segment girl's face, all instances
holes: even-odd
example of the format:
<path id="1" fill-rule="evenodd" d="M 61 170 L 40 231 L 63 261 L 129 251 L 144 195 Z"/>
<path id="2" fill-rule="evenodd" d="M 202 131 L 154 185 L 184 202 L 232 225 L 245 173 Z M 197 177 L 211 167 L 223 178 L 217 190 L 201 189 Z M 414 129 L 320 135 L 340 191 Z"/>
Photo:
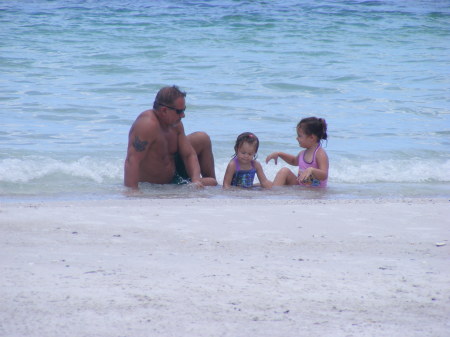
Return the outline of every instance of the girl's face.
<path id="1" fill-rule="evenodd" d="M 317 143 L 317 137 L 313 135 L 306 135 L 301 128 L 297 128 L 297 135 L 298 135 L 297 139 L 299 143 L 300 147 L 305 148 L 309 148 L 313 146 Z"/>
<path id="2" fill-rule="evenodd" d="M 256 153 L 255 148 L 256 150 L 256 144 L 251 144 L 247 142 L 244 141 L 239 147 L 236 155 L 240 163 L 249 163 L 254 157 Z"/>

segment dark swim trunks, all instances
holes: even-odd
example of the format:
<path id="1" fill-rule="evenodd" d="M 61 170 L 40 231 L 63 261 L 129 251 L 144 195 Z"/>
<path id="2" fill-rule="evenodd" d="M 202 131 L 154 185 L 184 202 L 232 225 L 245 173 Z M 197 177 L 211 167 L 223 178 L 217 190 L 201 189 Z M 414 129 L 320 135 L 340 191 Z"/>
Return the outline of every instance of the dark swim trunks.
<path id="1" fill-rule="evenodd" d="M 175 173 L 173 178 L 171 182 L 169 183 L 179 185 L 187 184 L 191 182 L 191 180 L 188 175 L 183 161 L 179 154 L 177 152 L 174 159 L 175 161 Z"/>

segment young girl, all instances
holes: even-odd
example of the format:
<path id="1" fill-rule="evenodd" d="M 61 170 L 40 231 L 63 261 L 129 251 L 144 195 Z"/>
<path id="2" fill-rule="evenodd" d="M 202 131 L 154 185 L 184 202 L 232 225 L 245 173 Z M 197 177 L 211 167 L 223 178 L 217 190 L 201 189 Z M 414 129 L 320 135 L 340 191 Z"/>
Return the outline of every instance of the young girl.
<path id="1" fill-rule="evenodd" d="M 231 186 L 236 186 L 248 188 L 253 186 L 253 181 L 256 174 L 262 187 L 269 188 L 272 186 L 272 182 L 267 179 L 259 162 L 255 160 L 259 145 L 259 140 L 253 133 L 245 132 L 238 136 L 234 147 L 235 153 L 232 160 L 229 163 L 226 170 L 223 181 L 223 188 L 227 189 Z"/>
<path id="2" fill-rule="evenodd" d="M 305 149 L 296 156 L 280 152 L 276 152 L 269 155 L 266 159 L 266 164 L 273 158 L 276 164 L 279 157 L 289 164 L 295 166 L 300 166 L 297 176 L 288 168 L 283 168 L 277 173 L 272 186 L 291 185 L 298 185 L 318 187 L 326 187 L 327 183 L 329 165 L 328 156 L 321 146 L 321 139 L 327 140 L 327 125 L 324 119 L 313 117 L 301 119 L 297 126 L 297 140 L 300 146 Z"/>

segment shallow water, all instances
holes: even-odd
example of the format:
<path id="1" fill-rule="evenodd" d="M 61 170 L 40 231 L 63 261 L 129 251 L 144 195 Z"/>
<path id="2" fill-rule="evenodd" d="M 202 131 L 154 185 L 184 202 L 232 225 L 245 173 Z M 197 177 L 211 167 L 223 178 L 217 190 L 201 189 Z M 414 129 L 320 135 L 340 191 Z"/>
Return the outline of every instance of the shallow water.
<path id="1" fill-rule="evenodd" d="M 329 128 L 329 140 L 324 144 L 330 159 L 329 187 L 325 192 L 288 188 L 269 191 L 223 191 L 217 187 L 199 191 L 186 187 L 142 185 L 143 197 L 181 197 L 318 198 L 449 197 L 450 193 L 450 11 L 447 1 L 294 1 L 272 2 L 233 1 L 136 1 L 124 4 L 119 1 L 37 1 L 22 3 L 1 1 L 0 108 L 0 200 L 120 198 L 129 197 L 122 181 L 129 127 L 140 112 L 150 107 L 160 86 L 176 84 L 187 91 L 186 132 L 204 130 L 211 136 L 216 160 L 216 173 L 220 183 L 233 150 L 236 135 L 244 131 L 253 131 L 260 139 L 259 161 L 273 151 L 299 153 L 294 127 L 301 118 L 313 115 L 326 118 Z M 272 180 L 281 165 L 262 164 L 267 176 Z"/>

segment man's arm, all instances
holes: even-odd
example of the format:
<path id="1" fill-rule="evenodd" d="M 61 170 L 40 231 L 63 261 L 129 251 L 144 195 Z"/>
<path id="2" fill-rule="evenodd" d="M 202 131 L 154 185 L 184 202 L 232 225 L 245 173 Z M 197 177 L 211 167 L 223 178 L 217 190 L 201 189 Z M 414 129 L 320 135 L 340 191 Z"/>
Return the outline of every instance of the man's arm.
<path id="1" fill-rule="evenodd" d="M 151 140 L 149 138 L 150 133 L 144 122 L 146 117 L 139 117 L 138 119 L 132 127 L 129 134 L 128 148 L 124 168 L 124 185 L 136 189 L 138 188 L 140 172 L 140 164 L 145 157 L 150 147 Z"/>
<path id="2" fill-rule="evenodd" d="M 200 183 L 200 177 L 201 179 L 200 171 L 200 167 L 197 155 L 194 149 L 185 134 L 183 126 L 181 122 L 178 127 L 179 128 L 178 133 L 178 150 L 184 163 L 187 172 L 190 178 L 193 183 Z"/>

